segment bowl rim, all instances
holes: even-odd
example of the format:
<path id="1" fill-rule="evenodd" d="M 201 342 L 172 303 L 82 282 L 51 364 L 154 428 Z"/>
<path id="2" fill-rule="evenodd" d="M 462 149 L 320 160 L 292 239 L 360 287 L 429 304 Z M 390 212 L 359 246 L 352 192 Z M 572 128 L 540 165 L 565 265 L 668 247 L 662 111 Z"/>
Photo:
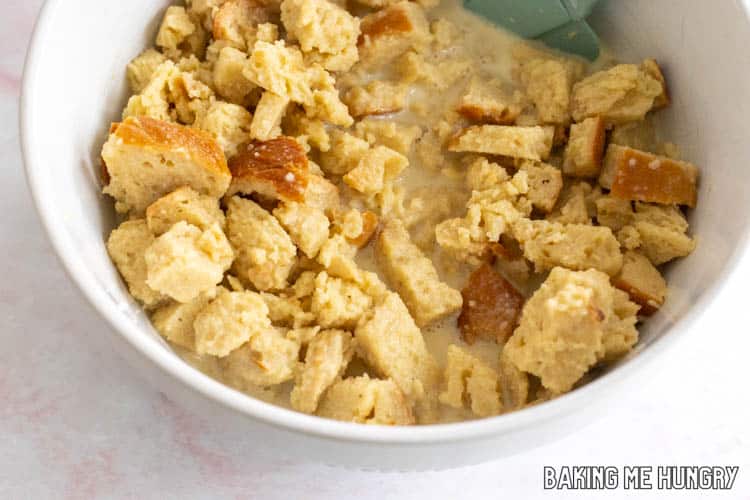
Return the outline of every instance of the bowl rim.
<path id="1" fill-rule="evenodd" d="M 134 324 L 117 315 L 105 297 L 94 288 L 85 275 L 75 271 L 82 266 L 57 221 L 61 216 L 49 202 L 42 181 L 44 162 L 37 161 L 36 154 L 43 144 L 34 129 L 32 121 L 36 104 L 33 96 L 39 79 L 35 78 L 43 61 L 43 48 L 56 12 L 64 2 L 60 0 L 47 0 L 40 10 L 26 56 L 22 82 L 19 115 L 20 143 L 27 181 L 37 213 L 58 258 L 70 279 L 86 299 L 117 334 L 164 373 L 205 398 L 243 415 L 276 428 L 337 441 L 395 445 L 436 444 L 478 439 L 519 429 L 582 409 L 583 403 L 593 398 L 603 399 L 610 393 L 609 388 L 629 377 L 661 355 L 692 328 L 698 319 L 717 298 L 747 250 L 750 227 L 744 229 L 732 254 L 719 274 L 698 300 L 668 331 L 635 355 L 585 385 L 545 403 L 494 417 L 469 421 L 418 426 L 373 426 L 342 422 L 304 414 L 256 399 L 209 377 L 167 351 L 157 340 L 146 335 Z M 748 17 L 748 3 L 740 5 Z"/>

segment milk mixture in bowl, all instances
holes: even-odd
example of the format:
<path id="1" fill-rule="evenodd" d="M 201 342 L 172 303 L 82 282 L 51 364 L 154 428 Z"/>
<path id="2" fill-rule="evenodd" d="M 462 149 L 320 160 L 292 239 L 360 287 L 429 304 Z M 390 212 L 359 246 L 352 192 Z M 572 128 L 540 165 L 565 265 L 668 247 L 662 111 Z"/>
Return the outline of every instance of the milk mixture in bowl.
<path id="1" fill-rule="evenodd" d="M 134 298 L 147 310 L 156 329 L 186 361 L 219 380 L 253 396 L 305 413 L 357 423 L 403 425 L 455 421 L 498 415 L 551 399 L 584 383 L 598 369 L 628 353 L 638 341 L 638 325 L 661 307 L 669 293 L 659 267 L 694 250 L 683 209 L 696 206 L 697 167 L 681 159 L 677 145 L 658 141 L 651 116 L 671 104 L 661 67 L 651 59 L 621 65 L 608 55 L 591 64 L 518 39 L 465 11 L 458 1 L 320 0 L 194 0 L 167 8 L 154 45 L 128 64 L 127 75 L 133 94 L 102 148 L 104 192 L 113 198 L 122 222 L 108 237 L 107 249 Z"/>

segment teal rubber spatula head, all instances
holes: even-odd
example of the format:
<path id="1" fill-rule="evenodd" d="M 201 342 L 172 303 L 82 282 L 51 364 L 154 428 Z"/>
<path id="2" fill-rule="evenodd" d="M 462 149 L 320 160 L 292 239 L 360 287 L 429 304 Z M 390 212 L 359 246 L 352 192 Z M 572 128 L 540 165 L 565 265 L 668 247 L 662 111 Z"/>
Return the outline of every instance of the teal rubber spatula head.
<path id="1" fill-rule="evenodd" d="M 593 61 L 599 56 L 599 38 L 585 20 L 599 0 L 464 0 L 465 6 L 481 16 L 525 38 L 536 39 L 557 50 L 581 56 Z"/>

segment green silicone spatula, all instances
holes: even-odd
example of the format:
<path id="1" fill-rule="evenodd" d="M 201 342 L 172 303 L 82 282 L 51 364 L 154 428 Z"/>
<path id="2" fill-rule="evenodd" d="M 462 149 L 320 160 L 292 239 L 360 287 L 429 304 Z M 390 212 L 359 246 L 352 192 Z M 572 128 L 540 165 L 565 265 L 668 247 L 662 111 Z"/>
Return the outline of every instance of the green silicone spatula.
<path id="1" fill-rule="evenodd" d="M 569 53 L 578 55 L 593 61 L 599 56 L 599 38 L 585 20 L 599 0 L 464 0 L 465 7 L 501 26 L 512 31 L 525 38 L 538 39 L 553 48 Z"/>

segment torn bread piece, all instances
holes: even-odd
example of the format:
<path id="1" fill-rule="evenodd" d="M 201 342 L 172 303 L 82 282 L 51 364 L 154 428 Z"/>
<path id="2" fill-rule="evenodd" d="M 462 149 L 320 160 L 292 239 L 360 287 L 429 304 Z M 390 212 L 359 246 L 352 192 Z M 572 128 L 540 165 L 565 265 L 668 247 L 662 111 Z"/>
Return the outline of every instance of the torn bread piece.
<path id="1" fill-rule="evenodd" d="M 377 262 L 390 285 L 400 294 L 418 326 L 426 326 L 460 309 L 462 305 L 461 293 L 441 281 L 433 264 L 411 240 L 409 234 L 402 221 L 395 219 L 385 222 L 377 238 L 375 249 Z"/>
<path id="2" fill-rule="evenodd" d="M 222 148 L 226 157 L 230 158 L 236 154 L 240 146 L 251 139 L 252 125 L 254 118 L 244 107 L 235 104 L 219 101 L 214 101 L 205 112 L 197 116 L 193 126 L 210 134 Z"/>
<path id="3" fill-rule="evenodd" d="M 571 125 L 569 139 L 565 150 L 562 171 L 566 175 L 573 177 L 590 178 L 599 176 L 601 170 L 606 136 L 605 123 L 601 117 L 596 116 Z"/>
<path id="4" fill-rule="evenodd" d="M 654 109 L 661 109 L 667 107 L 671 104 L 671 99 L 666 79 L 661 68 L 655 59 L 651 58 L 647 58 L 641 64 L 641 69 L 644 71 L 661 84 L 662 90 L 661 94 L 656 97 L 654 101 Z"/>
<path id="5" fill-rule="evenodd" d="M 697 201 L 697 186 L 698 170 L 696 166 L 689 163 L 613 144 L 608 147 L 599 181 L 602 186 L 611 190 L 611 195 L 615 198 L 656 203 L 668 205 L 673 204 L 694 207 Z"/>
<path id="6" fill-rule="evenodd" d="M 629 307 L 626 294 L 612 287 L 606 274 L 595 270 L 581 271 L 571 271 L 556 266 L 546 280 L 529 300 L 523 310 L 520 324 L 506 345 L 503 353 L 518 369 L 540 377 L 543 386 L 556 394 L 569 391 L 593 365 L 610 355 L 631 348 L 638 336 L 635 327 L 635 312 L 638 306 Z M 608 349 L 606 342 L 611 342 Z"/>
<path id="7" fill-rule="evenodd" d="M 274 386 L 294 379 L 298 365 L 300 345 L 292 338 L 288 338 L 283 329 L 269 327 L 254 332 L 246 343 L 221 359 L 220 364 L 229 383 L 246 391 L 254 388 Z"/>
<path id="8" fill-rule="evenodd" d="M 216 297 L 205 307 L 198 314 L 193 322 L 197 353 L 224 357 L 247 342 L 252 336 L 260 334 L 272 328 L 268 313 L 268 308 L 259 294 L 250 291 L 232 292 L 224 288 L 220 288 Z"/>
<path id="9" fill-rule="evenodd" d="M 229 161 L 229 168 L 232 174 L 232 182 L 227 192 L 227 197 L 240 193 L 249 195 L 255 193 L 270 199 L 279 199 L 283 201 L 305 202 L 305 194 L 310 176 L 307 156 L 301 145 L 292 138 L 283 136 L 267 141 L 252 141 L 240 149 L 239 153 Z"/>
<path id="10" fill-rule="evenodd" d="M 444 391 L 439 394 L 439 401 L 448 406 L 455 408 L 469 407 L 473 414 L 479 417 L 487 417 L 499 414 L 502 409 L 502 404 L 497 372 L 481 360 L 471 355 L 456 345 L 449 345 L 447 353 L 447 361 L 444 378 Z"/>
<path id="11" fill-rule="evenodd" d="M 363 248 L 368 244 L 378 229 L 379 225 L 379 217 L 375 213 L 368 210 L 361 212 L 358 210 L 350 210 L 345 215 L 342 225 L 343 233 L 349 242 L 357 248 Z"/>
<path id="12" fill-rule="evenodd" d="M 305 255 L 310 258 L 315 258 L 322 245 L 328 240 L 330 223 L 322 209 L 294 202 L 286 202 L 273 210 L 273 214 L 286 230 L 294 242 Z"/>
<path id="13" fill-rule="evenodd" d="M 547 159 L 551 152 L 554 133 L 554 127 L 544 127 L 540 126 L 524 127 L 496 125 L 468 126 L 449 142 L 448 149 L 453 152 L 473 152 L 539 161 Z"/>
<path id="14" fill-rule="evenodd" d="M 146 220 L 142 219 L 133 219 L 124 222 L 110 233 L 106 246 L 108 252 L 121 276 L 124 280 L 131 295 L 147 308 L 152 308 L 167 300 L 165 296 L 147 285 L 147 267 L 145 257 L 146 251 L 156 239 L 148 227 Z"/>
<path id="15" fill-rule="evenodd" d="M 322 271 L 315 279 L 315 289 L 312 296 L 311 305 L 311 311 L 316 315 L 318 323 L 324 328 L 334 328 L 353 329 L 366 312 L 372 307 L 373 299 L 367 294 L 354 282 L 329 275 L 326 271 Z"/>
<path id="16" fill-rule="evenodd" d="M 158 67 L 167 60 L 167 57 L 157 50 L 150 48 L 143 52 L 129 63 L 127 67 L 127 76 L 130 88 L 134 94 L 138 94 L 142 92 L 151 80 Z"/>
<path id="17" fill-rule="evenodd" d="M 527 259 L 534 263 L 537 271 L 549 270 L 557 266 L 575 270 L 597 269 L 613 276 L 620 271 L 623 261 L 619 243 L 610 228 L 578 224 L 562 224 L 539 220 L 521 219 L 513 228 L 513 234 L 520 244 Z"/>
<path id="18" fill-rule="evenodd" d="M 520 80 L 525 89 L 525 93 L 535 106 L 538 118 L 542 124 L 566 125 L 571 121 L 570 102 L 574 75 L 569 65 L 560 60 L 546 58 L 529 60 L 522 67 L 520 73 Z"/>
<path id="19" fill-rule="evenodd" d="M 102 155 L 110 181 L 102 191 L 116 199 L 116 211 L 123 213 L 142 214 L 151 203 L 179 187 L 188 186 L 203 194 L 218 198 L 224 194 L 231 180 L 231 175 L 221 148 L 212 137 L 202 131 L 142 116 L 126 118 L 122 123 L 113 125 L 110 135 L 102 150 Z"/>
<path id="20" fill-rule="evenodd" d="M 572 116 L 577 123 L 587 118 L 599 116 L 609 125 L 615 125 L 633 121 L 643 120 L 647 112 L 653 108 L 655 100 L 663 93 L 662 83 L 655 79 L 647 72 L 635 65 L 629 64 L 621 64 L 604 71 L 598 72 L 576 83 L 573 88 L 571 103 Z"/>
<path id="21" fill-rule="evenodd" d="M 409 87 L 401 83 L 395 83 L 379 80 L 375 80 L 363 86 L 359 86 L 351 88 L 343 96 L 342 100 L 347 105 L 352 116 L 356 118 L 372 115 L 381 115 L 399 112 L 405 108 Z"/>
<path id="22" fill-rule="evenodd" d="M 247 62 L 247 53 L 230 46 L 225 46 L 218 53 L 217 59 L 213 67 L 212 74 L 213 86 L 219 96 L 231 103 L 243 106 L 254 104 L 257 99 L 256 95 L 260 94 L 261 89 L 243 74 L 243 70 Z"/>
<path id="23" fill-rule="evenodd" d="M 403 155 L 384 146 L 377 146 L 366 151 L 355 167 L 343 176 L 343 180 L 349 187 L 366 195 L 374 195 L 383 191 L 387 183 L 395 180 L 398 176 L 409 164 L 408 159 Z"/>
<path id="24" fill-rule="evenodd" d="M 289 236 L 276 218 L 253 201 L 234 196 L 227 201 L 227 235 L 237 253 L 233 266 L 233 271 L 244 283 L 250 283 L 261 291 L 286 288 L 289 275 L 297 262 L 297 249 Z"/>
<path id="25" fill-rule="evenodd" d="M 627 292 L 631 300 L 641 306 L 641 312 L 646 315 L 654 314 L 663 304 L 667 293 L 667 285 L 659 270 L 652 265 L 648 258 L 637 252 L 629 251 L 624 254 L 624 261 L 622 269 L 612 281 L 616 287 Z"/>
<path id="26" fill-rule="evenodd" d="M 304 363 L 290 396 L 291 407 L 305 413 L 314 413 L 324 392 L 342 375 L 353 355 L 352 334 L 341 330 L 322 330 L 308 344 Z"/>
<path id="27" fill-rule="evenodd" d="M 276 138 L 281 135 L 281 123 L 290 101 L 287 97 L 278 95 L 267 90 L 262 96 L 256 107 L 250 128 L 250 135 L 252 139 L 259 141 L 269 141 Z"/>
<path id="28" fill-rule="evenodd" d="M 228 0 L 223 2 L 216 12 L 213 17 L 212 33 L 214 40 L 226 41 L 234 48 L 245 51 L 253 47 L 257 37 L 258 26 L 262 24 L 272 22 L 278 19 L 267 5 L 271 2 L 260 0 Z"/>
<path id="29" fill-rule="evenodd" d="M 202 293 L 212 289 L 221 282 L 225 271 L 229 268 L 234 258 L 234 252 L 220 226 L 216 222 L 204 230 L 180 220 L 167 231 L 155 239 L 146 250 L 145 255 L 147 270 L 147 283 L 149 287 L 162 293 L 179 302 L 190 302 Z"/>
<path id="30" fill-rule="evenodd" d="M 638 242 L 637 248 L 656 266 L 663 264 L 676 258 L 688 256 L 696 248 L 696 241 L 687 234 L 688 223 L 684 215 L 676 206 L 651 205 L 646 203 L 636 202 L 633 223 L 634 228 L 637 234 Z"/>
<path id="31" fill-rule="evenodd" d="M 417 414 L 421 421 L 433 420 L 437 398 L 437 393 L 440 376 L 436 362 L 427 349 L 421 331 L 414 322 L 406 306 L 397 293 L 388 292 L 377 306 L 372 309 L 361 320 L 355 331 L 358 348 L 369 366 L 377 373 L 393 380 L 412 404 L 416 403 Z"/>
<path id="32" fill-rule="evenodd" d="M 323 54 L 331 54 L 335 55 L 352 49 L 356 51 L 356 47 L 360 33 L 360 18 L 351 15 L 344 7 L 334 2 L 317 0 L 284 0 L 281 5 L 281 19 L 287 31 L 288 38 L 298 42 L 302 51 L 308 53 L 314 51 Z"/>
<path id="33" fill-rule="evenodd" d="M 335 383 L 327 390 L 320 403 L 317 415 L 338 420 L 366 424 L 393 425 L 410 425 L 416 422 L 410 405 L 398 386 L 391 380 L 372 379 L 366 374 L 359 377 L 347 378 Z"/>
<path id="34" fill-rule="evenodd" d="M 196 317 L 208 304 L 212 300 L 216 297 L 218 289 L 214 288 L 202 293 L 191 301 L 186 303 L 172 302 L 154 311 L 151 320 L 155 328 L 161 335 L 172 343 L 194 352 L 196 350 L 195 335 L 193 324 Z"/>
<path id="35" fill-rule="evenodd" d="M 527 196 L 529 200 L 536 209 L 546 213 L 550 212 L 556 204 L 563 187 L 563 180 L 561 170 L 549 164 L 531 161 L 522 161 L 518 170 L 526 173 L 527 177 L 528 189 Z"/>
<path id="36" fill-rule="evenodd" d="M 462 291 L 463 305 L 457 323 L 460 330 L 462 339 L 469 344 L 473 344 L 478 340 L 494 341 L 499 344 L 504 344 L 511 335 L 518 322 L 525 299 L 519 291 L 489 264 L 484 263 L 471 274 L 466 285 Z"/>
<path id="37" fill-rule="evenodd" d="M 361 33 L 358 43 L 360 55 L 360 66 L 367 68 L 375 68 L 384 65 L 398 57 L 409 49 L 422 47 L 430 42 L 430 28 L 423 9 L 418 3 L 402 1 L 362 17 L 361 27 Z"/>
<path id="38" fill-rule="evenodd" d="M 417 140 L 421 137 L 423 132 L 421 127 L 417 125 L 408 125 L 394 121 L 377 118 L 372 118 L 366 117 L 355 124 L 354 134 L 359 138 L 367 141 L 372 146 L 382 145 L 394 150 L 404 155 L 408 155 Z"/>
<path id="39" fill-rule="evenodd" d="M 461 115 L 470 120 L 481 123 L 503 125 L 511 125 L 521 113 L 523 108 L 520 96 L 516 94 L 508 95 L 503 89 L 500 82 L 494 81 L 486 81 L 474 76 L 470 81 L 460 100 L 457 110 Z"/>

